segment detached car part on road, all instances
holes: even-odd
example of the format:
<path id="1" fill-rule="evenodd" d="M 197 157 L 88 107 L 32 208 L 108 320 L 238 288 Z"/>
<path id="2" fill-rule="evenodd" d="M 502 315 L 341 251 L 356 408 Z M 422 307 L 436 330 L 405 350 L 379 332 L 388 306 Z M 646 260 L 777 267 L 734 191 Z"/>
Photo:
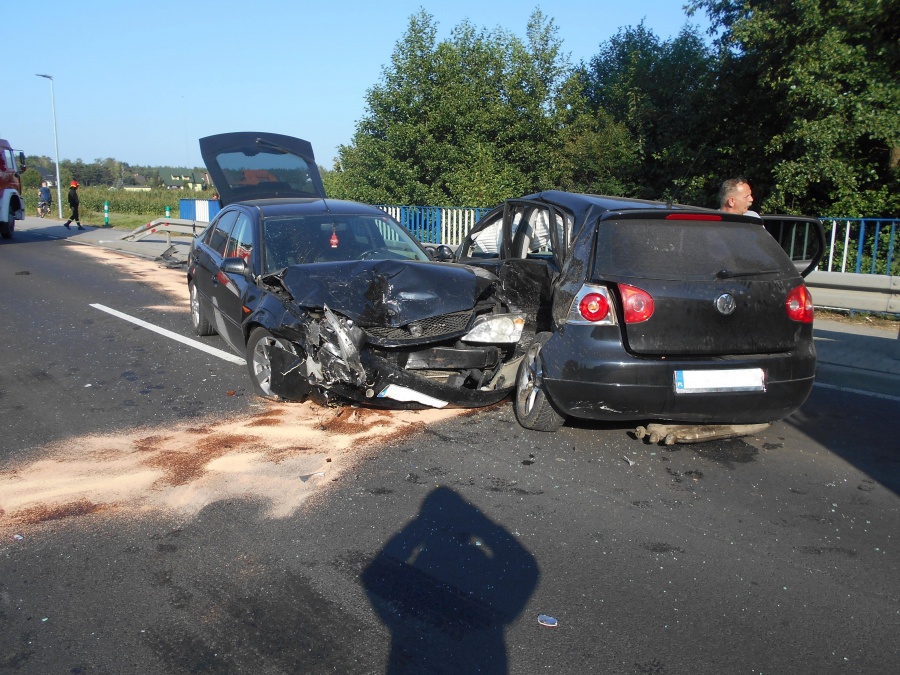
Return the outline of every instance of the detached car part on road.
<path id="1" fill-rule="evenodd" d="M 321 401 L 334 397 L 396 408 L 483 406 L 499 401 L 511 391 L 522 354 L 520 343 L 526 317 L 506 300 L 498 278 L 487 270 L 449 262 L 436 262 L 407 231 L 382 210 L 362 204 L 326 198 L 310 144 L 303 140 L 278 135 L 246 132 L 201 138 L 201 152 L 225 207 L 192 245 L 187 276 L 194 329 L 200 336 L 217 332 L 233 349 L 246 357 L 254 389 L 260 396 L 299 400 L 312 396 Z"/>
<path id="2" fill-rule="evenodd" d="M 525 313 L 528 343 L 517 377 L 514 400 L 516 418 L 527 428 L 552 431 L 570 417 L 600 420 L 663 420 L 701 424 L 758 424 L 782 419 L 804 403 L 814 383 L 816 361 L 812 335 L 813 303 L 801 277 L 814 269 L 824 250 L 823 228 L 817 219 L 780 216 L 752 217 L 655 202 L 548 191 L 509 201 L 482 218 L 457 251 L 456 261 L 480 267 L 497 277 L 508 301 Z"/>

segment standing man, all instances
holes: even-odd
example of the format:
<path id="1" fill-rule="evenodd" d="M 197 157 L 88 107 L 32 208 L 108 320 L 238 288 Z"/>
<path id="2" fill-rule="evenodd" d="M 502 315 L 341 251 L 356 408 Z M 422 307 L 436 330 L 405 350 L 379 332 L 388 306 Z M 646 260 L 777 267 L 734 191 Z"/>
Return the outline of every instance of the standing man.
<path id="1" fill-rule="evenodd" d="M 747 180 L 741 176 L 723 181 L 719 192 L 720 210 L 730 213 L 755 217 L 759 217 L 758 213 L 749 210 L 753 202 L 753 198 L 751 188 Z"/>
<path id="2" fill-rule="evenodd" d="M 70 188 L 68 194 L 68 202 L 72 210 L 72 213 L 69 219 L 64 223 L 64 227 L 70 230 L 70 224 L 73 220 L 76 222 L 78 231 L 84 229 L 81 224 L 79 218 L 79 197 L 77 191 L 79 185 L 77 181 L 73 180 L 70 185 Z"/>

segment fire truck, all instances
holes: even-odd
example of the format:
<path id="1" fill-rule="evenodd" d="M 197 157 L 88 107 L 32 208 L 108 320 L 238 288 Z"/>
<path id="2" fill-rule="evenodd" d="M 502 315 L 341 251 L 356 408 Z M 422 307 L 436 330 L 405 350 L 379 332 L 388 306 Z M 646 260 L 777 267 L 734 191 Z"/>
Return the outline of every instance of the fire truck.
<path id="1" fill-rule="evenodd" d="M 24 153 L 20 152 L 16 155 L 7 140 L 0 139 L 0 237 L 7 239 L 12 238 L 16 220 L 23 220 L 25 215 L 25 201 L 22 195 L 21 174 L 25 169 L 25 162 Z"/>

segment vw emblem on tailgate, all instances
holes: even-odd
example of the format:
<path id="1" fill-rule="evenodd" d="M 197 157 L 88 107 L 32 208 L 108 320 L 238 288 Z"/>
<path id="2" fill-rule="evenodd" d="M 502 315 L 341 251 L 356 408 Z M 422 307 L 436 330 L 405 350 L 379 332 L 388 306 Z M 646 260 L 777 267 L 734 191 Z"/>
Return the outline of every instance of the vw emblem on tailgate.
<path id="1" fill-rule="evenodd" d="M 724 315 L 730 315 L 736 310 L 736 300 L 730 293 L 723 293 L 716 299 L 715 304 L 716 307 L 719 312 Z"/>

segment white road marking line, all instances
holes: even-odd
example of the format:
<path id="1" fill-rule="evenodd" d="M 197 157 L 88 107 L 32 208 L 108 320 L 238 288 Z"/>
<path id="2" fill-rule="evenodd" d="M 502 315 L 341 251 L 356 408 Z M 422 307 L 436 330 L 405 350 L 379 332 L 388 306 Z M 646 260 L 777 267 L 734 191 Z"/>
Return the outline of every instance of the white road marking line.
<path id="1" fill-rule="evenodd" d="M 239 365 L 246 365 L 246 360 L 232 353 L 221 350 L 207 345 L 203 343 L 180 335 L 168 330 L 100 304 L 90 304 L 90 306 L 137 325 L 184 344 Z"/>

